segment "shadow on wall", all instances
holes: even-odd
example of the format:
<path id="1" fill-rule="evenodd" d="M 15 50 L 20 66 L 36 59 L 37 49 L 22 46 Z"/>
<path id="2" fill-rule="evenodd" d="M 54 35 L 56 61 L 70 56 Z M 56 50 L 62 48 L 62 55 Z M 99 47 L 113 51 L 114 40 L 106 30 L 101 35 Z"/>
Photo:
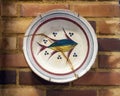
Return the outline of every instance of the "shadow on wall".
<path id="1" fill-rule="evenodd" d="M 0 2 L 1 6 L 0 4 L 1 11 L 0 16 L 1 14 L 0 21 L 0 68 L 2 68 L 4 64 L 4 62 L 6 59 L 6 57 L 4 56 L 2 56 L 4 52 L 4 48 L 7 44 L 7 43 L 4 39 L 4 32 L 6 28 L 7 24 L 7 20 L 6 19 L 3 24 L 3 20 L 4 18 L 3 15 L 4 7 L 7 7 L 5 6 L 4 5 L 4 0 L 0 0 Z M 3 79 L 5 79 L 4 77 Z M 7 17 L 6 16 L 6 18 L 7 18 Z"/>
<path id="2" fill-rule="evenodd" d="M 1 6 L 0 4 L 1 8 L 0 6 L 1 10 L 0 25 L 0 66 L 4 66 L 5 67 L 6 58 L 7 58 L 5 54 L 9 52 L 10 51 L 14 51 L 12 50 L 13 48 L 13 44 L 10 42 L 13 41 L 13 38 L 11 38 L 11 33 L 10 35 L 8 34 L 9 28 L 9 24 L 10 26 L 9 21 L 11 20 L 11 16 L 12 16 L 14 12 L 12 12 L 11 6 L 12 4 L 13 3 L 8 0 L 0 0 L 0 1 Z M 14 45 L 16 45 L 15 43 Z"/>

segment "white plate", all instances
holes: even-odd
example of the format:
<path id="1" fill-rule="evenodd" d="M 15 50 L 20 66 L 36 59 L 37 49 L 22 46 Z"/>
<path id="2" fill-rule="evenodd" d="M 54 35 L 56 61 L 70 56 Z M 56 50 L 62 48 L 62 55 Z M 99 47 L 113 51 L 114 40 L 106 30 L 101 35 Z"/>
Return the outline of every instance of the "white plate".
<path id="1" fill-rule="evenodd" d="M 31 69 L 39 76 L 47 80 L 52 82 L 63 83 L 72 81 L 80 77 L 86 73 L 91 67 L 95 60 L 98 48 L 98 46 L 96 36 L 94 31 L 90 24 L 82 17 L 67 10 L 54 10 L 37 17 L 34 21 L 29 27 L 26 33 L 24 38 L 23 49 L 26 59 Z"/>

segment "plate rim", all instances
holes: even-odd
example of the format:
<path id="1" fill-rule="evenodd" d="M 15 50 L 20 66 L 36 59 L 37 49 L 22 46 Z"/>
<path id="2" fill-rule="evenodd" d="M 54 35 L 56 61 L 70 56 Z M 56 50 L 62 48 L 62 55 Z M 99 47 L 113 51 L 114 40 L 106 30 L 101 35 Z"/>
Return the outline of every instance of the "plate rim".
<path id="1" fill-rule="evenodd" d="M 94 43 L 94 49 L 91 60 L 90 61 L 85 70 L 82 71 L 84 72 L 80 72 L 83 74 L 79 74 L 79 77 L 83 76 L 86 72 L 87 74 L 87 70 L 88 72 L 89 70 L 95 61 L 97 54 L 98 49 L 98 45 L 96 35 L 94 30 L 90 24 L 89 25 L 88 21 L 81 16 L 77 17 L 77 14 L 74 13 L 69 10 L 62 10 L 58 9 L 60 10 L 53 10 L 45 13 L 41 15 L 36 17 L 30 25 L 27 30 L 25 34 L 25 36 L 27 36 L 32 28 L 36 23 L 37 22 L 43 17 L 41 16 L 45 16 L 49 14 L 56 13 L 60 13 L 58 12 L 63 13 L 65 13 L 70 14 L 78 18 L 84 22 L 84 23 L 88 25 L 85 26 L 89 26 L 89 30 L 93 32 L 90 33 L 92 34 L 92 38 Z M 23 44 L 23 49 L 24 55 L 28 63 L 28 64 L 32 70 L 34 72 L 39 76 L 48 81 L 59 83 L 63 83 L 72 81 L 76 79 L 75 77 L 74 79 L 74 77 L 70 79 L 69 77 L 67 81 L 67 79 L 65 80 L 61 80 L 63 81 L 54 79 L 49 80 L 49 78 L 48 78 L 42 74 L 40 76 L 40 72 L 39 74 L 38 72 L 32 65 L 30 61 L 27 53 L 26 52 L 27 48 L 26 50 L 27 37 L 24 37 Z"/>

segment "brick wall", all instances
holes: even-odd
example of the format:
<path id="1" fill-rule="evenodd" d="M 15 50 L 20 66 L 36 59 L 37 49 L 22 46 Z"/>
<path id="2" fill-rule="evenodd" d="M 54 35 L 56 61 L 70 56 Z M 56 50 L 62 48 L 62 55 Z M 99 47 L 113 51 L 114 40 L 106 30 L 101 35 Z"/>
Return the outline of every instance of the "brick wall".
<path id="1" fill-rule="evenodd" d="M 118 4 L 118 0 L 63 0 L 0 0 L 0 15 L 1 13 L 0 20 L 0 96 L 120 96 L 120 8 Z M 29 25 L 35 17 L 39 14 L 43 13 L 52 9 L 68 9 L 78 13 L 89 21 L 95 29 L 97 37 L 98 37 L 99 49 L 98 55 L 95 63 L 89 72 L 82 77 L 70 83 L 61 84 L 51 83 L 44 80 L 39 77 L 32 72 L 28 66 L 26 61 L 23 55 L 22 46 L 23 36 L 25 32 Z"/>

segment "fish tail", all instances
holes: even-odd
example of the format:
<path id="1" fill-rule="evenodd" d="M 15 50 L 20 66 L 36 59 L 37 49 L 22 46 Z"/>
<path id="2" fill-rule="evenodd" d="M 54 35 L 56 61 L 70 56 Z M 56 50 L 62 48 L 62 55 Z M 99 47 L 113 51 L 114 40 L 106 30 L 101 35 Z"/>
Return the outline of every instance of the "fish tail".
<path id="1" fill-rule="evenodd" d="M 46 48 L 48 47 L 44 45 L 43 45 L 38 42 L 36 43 L 41 47 L 38 53 L 36 54 L 38 54 Z"/>

